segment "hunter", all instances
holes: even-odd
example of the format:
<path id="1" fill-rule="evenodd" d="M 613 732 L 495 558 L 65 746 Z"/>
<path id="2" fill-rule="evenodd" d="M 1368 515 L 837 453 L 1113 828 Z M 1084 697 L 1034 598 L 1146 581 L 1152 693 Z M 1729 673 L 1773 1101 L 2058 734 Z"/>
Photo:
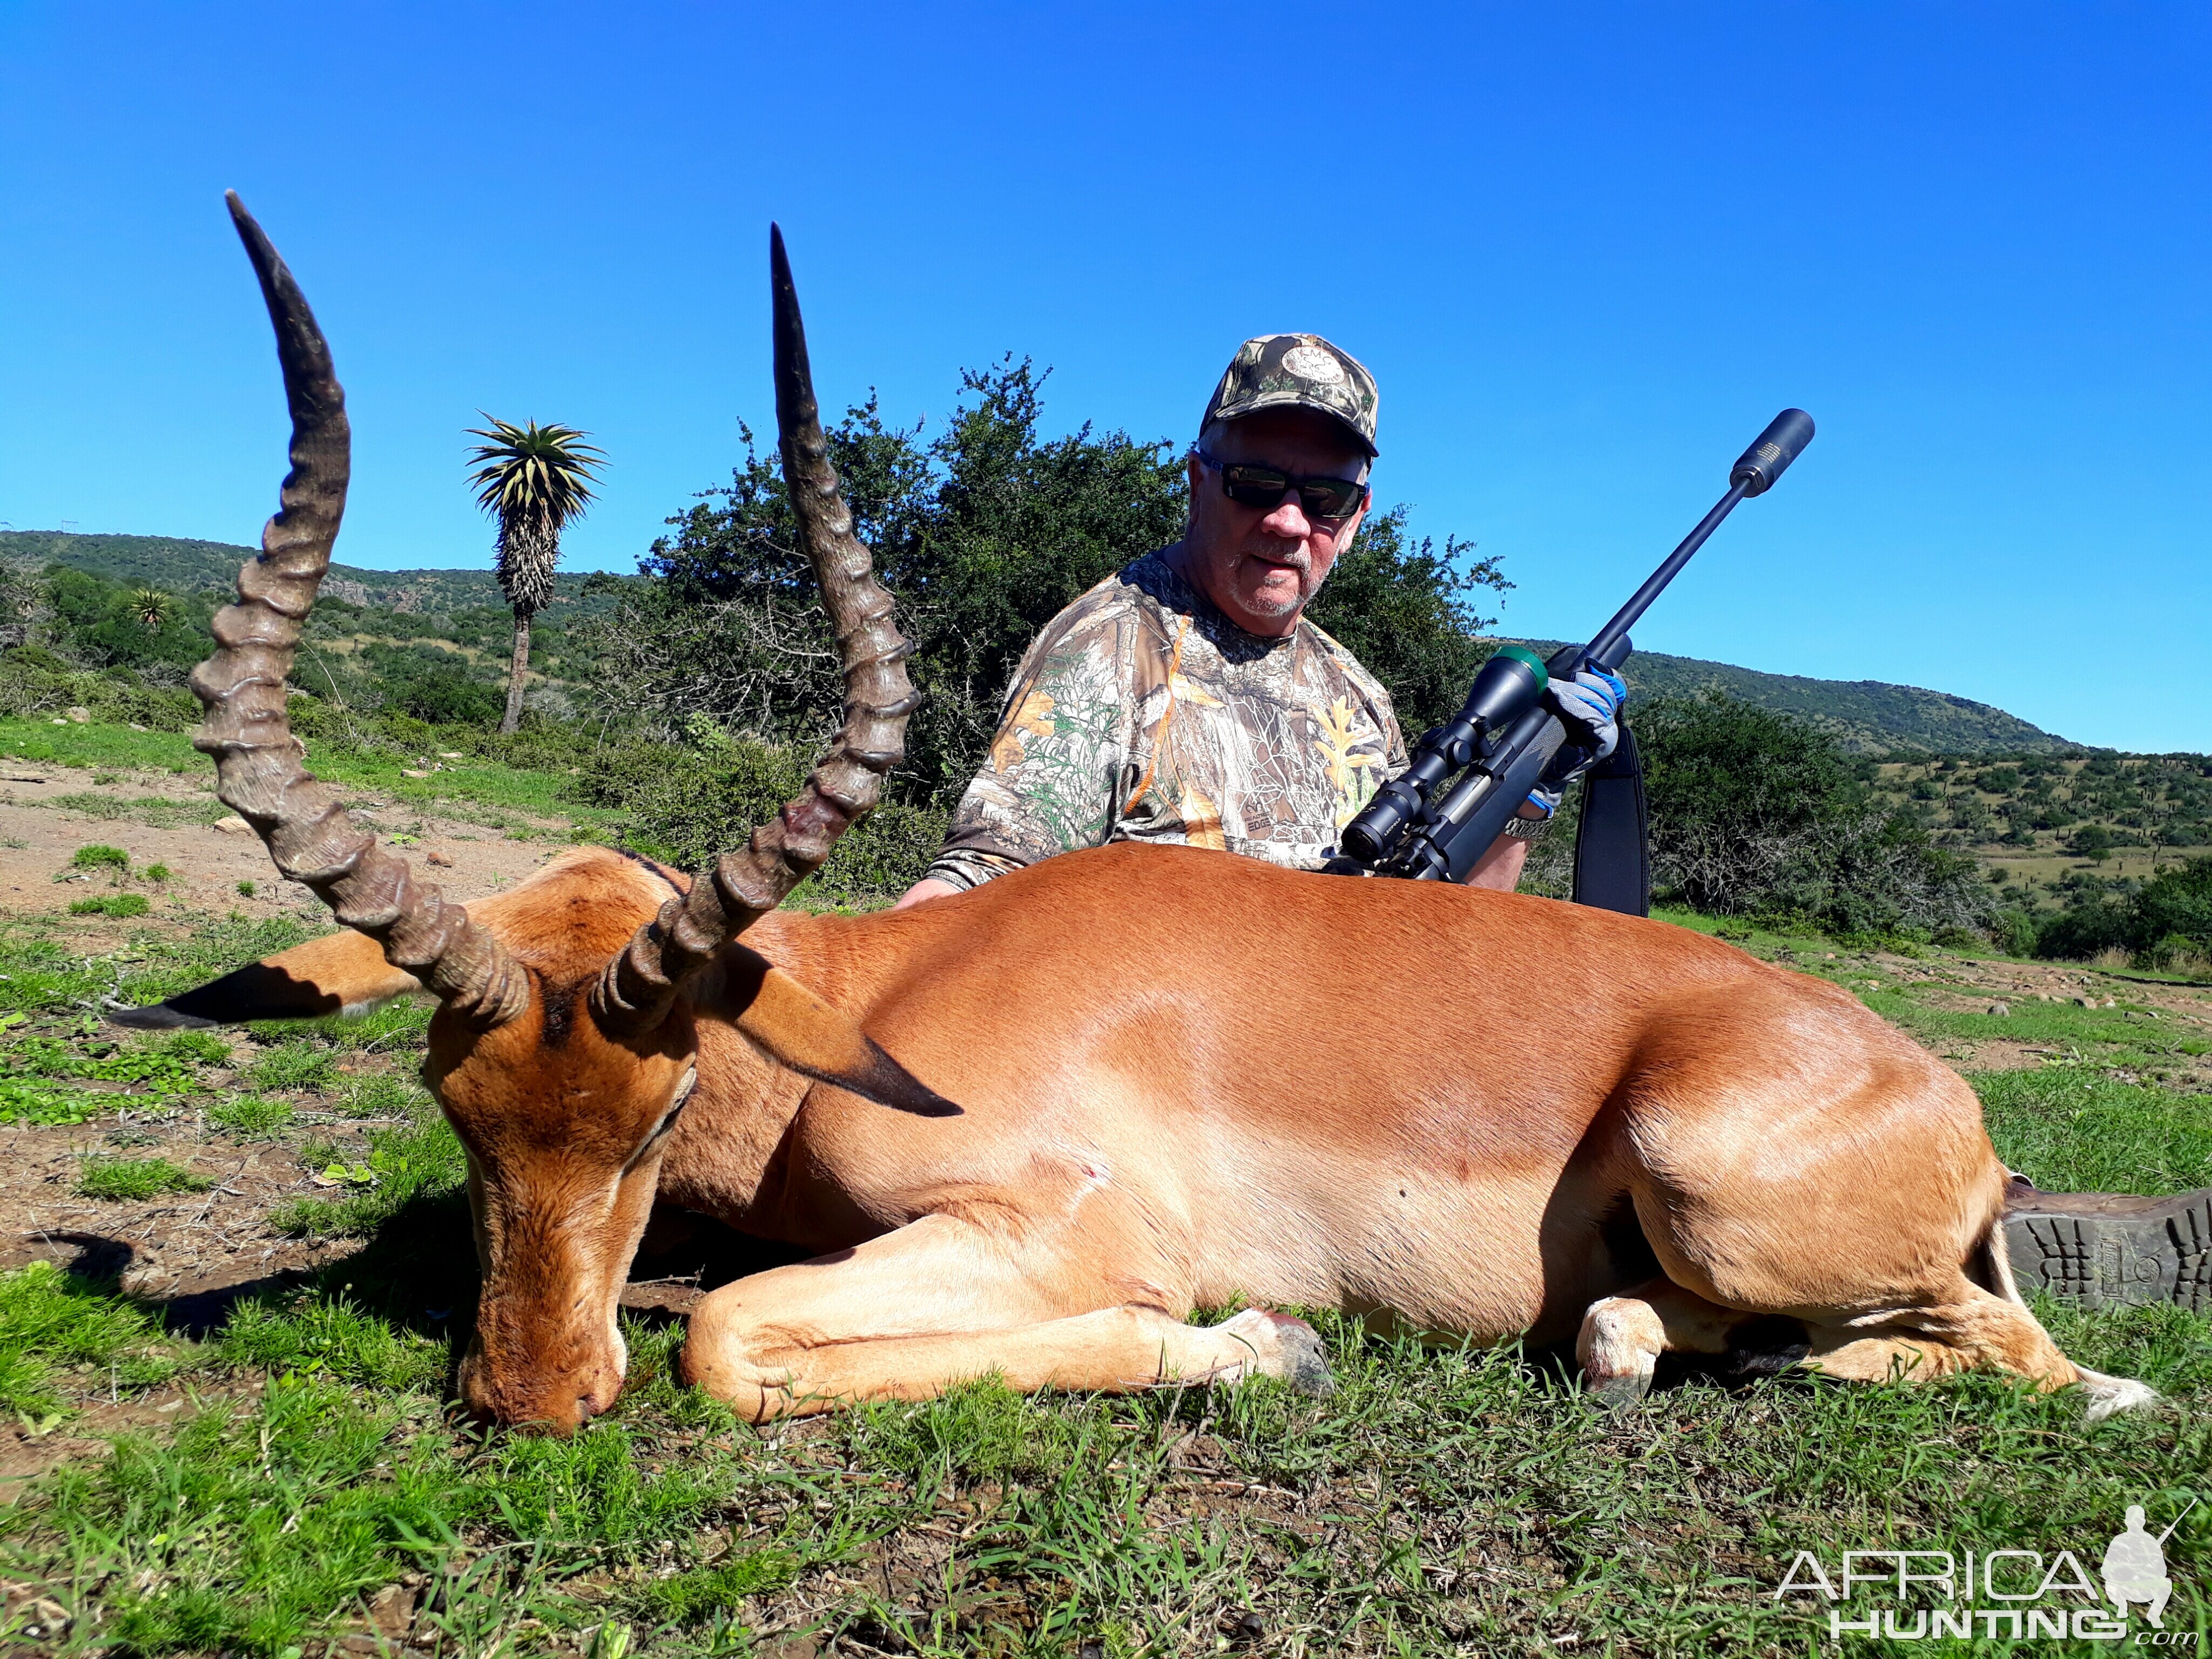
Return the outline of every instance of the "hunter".
<path id="1" fill-rule="evenodd" d="M 1222 849 L 1293 868 L 1320 870 L 1334 857 L 1340 829 L 1409 759 L 1389 694 L 1344 647 L 1303 614 L 1369 510 L 1379 398 L 1374 377 L 1354 358 L 1317 334 L 1276 334 L 1245 341 L 1218 381 L 1188 459 L 1190 509 L 1182 539 L 1133 562 L 1069 605 L 1042 631 L 1017 672 L 988 760 L 965 793 L 938 859 L 899 902 L 902 907 L 966 889 L 1059 853 L 1122 840 Z M 1548 830 L 1559 794 L 1535 793 L 1468 877 L 1471 884 L 1510 890 L 1517 884 L 1530 842 Z M 1613 750 L 1625 687 L 1618 678 L 1588 672 L 1558 691 L 1561 710 L 1592 729 L 1598 758 Z"/>

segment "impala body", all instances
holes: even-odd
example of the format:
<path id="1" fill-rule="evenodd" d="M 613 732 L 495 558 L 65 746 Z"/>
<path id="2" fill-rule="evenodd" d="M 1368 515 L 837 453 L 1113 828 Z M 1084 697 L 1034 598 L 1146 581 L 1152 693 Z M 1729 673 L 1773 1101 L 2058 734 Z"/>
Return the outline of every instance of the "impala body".
<path id="1" fill-rule="evenodd" d="M 786 473 L 848 665 L 847 726 L 798 801 L 697 878 L 609 850 L 582 849 L 464 915 L 362 835 L 302 769 L 283 720 L 283 678 L 343 505 L 343 413 L 325 348 L 281 261 L 234 204 L 276 322 L 295 428 L 285 504 L 216 631 L 224 647 L 196 676 L 222 793 L 350 927 L 134 1016 L 139 1024 L 316 1013 L 425 988 L 439 997 L 425 1074 L 467 1150 L 483 1287 L 462 1392 L 486 1416 L 569 1428 L 614 1399 L 624 1366 L 616 1298 L 656 1197 L 818 1254 L 713 1291 L 693 1316 L 684 1375 L 757 1419 L 866 1398 L 920 1397 L 986 1373 L 1020 1388 L 1118 1389 L 1269 1374 L 1320 1389 L 1328 1373 L 1312 1330 L 1264 1304 L 1335 1306 L 1450 1339 L 1572 1340 L 1594 1390 L 1620 1399 L 1642 1393 L 1662 1353 L 1765 1346 L 1837 1376 L 1875 1380 L 1994 1365 L 2050 1388 L 2086 1382 L 2097 1416 L 2149 1395 L 2069 1362 L 2020 1299 L 1997 1224 L 2007 1180 L 1964 1082 L 1841 991 L 1680 928 L 1534 898 L 1439 885 L 1304 874 L 1194 848 L 1115 846 L 1054 859 L 956 897 L 864 917 L 817 917 L 775 908 L 874 797 L 912 703 L 899 642 L 823 457 L 794 297 L 776 242 L 778 393 Z M 1242 1300 L 1262 1305 L 1209 1328 L 1187 1323 L 1193 1309 Z"/>

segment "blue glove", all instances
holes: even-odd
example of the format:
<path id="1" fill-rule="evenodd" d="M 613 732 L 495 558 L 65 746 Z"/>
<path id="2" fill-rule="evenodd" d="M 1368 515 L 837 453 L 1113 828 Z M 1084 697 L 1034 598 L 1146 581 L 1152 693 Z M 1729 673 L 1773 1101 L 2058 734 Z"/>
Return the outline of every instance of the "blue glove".
<path id="1" fill-rule="evenodd" d="M 1580 670 L 1572 683 L 1553 682 L 1552 690 L 1554 705 L 1564 720 L 1584 728 L 1588 736 L 1580 739 L 1582 746 L 1595 748 L 1589 762 L 1602 760 L 1613 752 L 1619 742 L 1619 714 L 1626 696 L 1626 684 L 1619 676 L 1592 665 Z"/>

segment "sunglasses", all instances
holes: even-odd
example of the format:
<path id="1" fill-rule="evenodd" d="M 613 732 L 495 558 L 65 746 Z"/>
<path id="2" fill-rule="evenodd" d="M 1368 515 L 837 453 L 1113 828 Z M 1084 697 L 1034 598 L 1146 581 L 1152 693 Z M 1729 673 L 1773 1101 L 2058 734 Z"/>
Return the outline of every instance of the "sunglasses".
<path id="1" fill-rule="evenodd" d="M 1293 489 L 1297 492 L 1302 510 L 1311 520 L 1341 523 L 1359 510 L 1367 497 L 1367 486 L 1362 482 L 1333 477 L 1300 477 L 1272 467 L 1246 463 L 1225 463 L 1201 450 L 1195 452 L 1202 465 L 1221 475 L 1224 495 L 1242 506 L 1265 510 L 1273 510 Z"/>

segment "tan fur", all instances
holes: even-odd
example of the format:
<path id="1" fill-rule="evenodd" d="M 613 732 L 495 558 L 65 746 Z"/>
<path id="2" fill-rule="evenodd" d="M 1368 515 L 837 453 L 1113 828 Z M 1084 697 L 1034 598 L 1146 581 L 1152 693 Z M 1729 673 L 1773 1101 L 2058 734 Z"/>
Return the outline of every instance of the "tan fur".
<path id="1" fill-rule="evenodd" d="M 472 1158 L 486 1291 L 463 1390 L 488 1415 L 568 1426 L 611 1401 L 622 1370 L 613 1303 L 653 1195 L 820 1255 L 714 1291 L 696 1316 L 685 1374 L 756 1418 L 865 1397 L 915 1397 L 992 1370 L 1019 1387 L 1117 1388 L 1263 1371 L 1318 1381 L 1310 1332 L 1269 1316 L 1208 1333 L 1186 1323 L 1193 1309 L 1236 1301 L 1342 1307 L 1432 1333 L 1579 1345 L 1595 1380 L 1640 1372 L 1665 1348 L 1711 1351 L 1755 1317 L 1798 1321 L 1820 1368 L 1863 1378 L 1995 1365 L 2055 1388 L 2080 1376 L 1986 1263 L 2006 1178 L 1965 1084 L 1844 993 L 1683 929 L 1540 899 L 1430 884 L 1311 876 L 1198 850 L 1115 846 L 1056 859 L 960 896 L 857 918 L 779 912 L 759 921 L 647 1039 L 617 1043 L 594 1027 L 580 993 L 610 953 L 674 890 L 668 874 L 602 850 L 580 850 L 472 913 L 532 970 L 532 1012 L 487 1034 L 440 1015 L 428 1074 Z M 941 1118 L 890 1110 L 834 1082 L 871 1053 L 870 1038 L 962 1112 Z M 671 1129 L 669 1102 L 693 1065 L 697 1086 Z"/>

